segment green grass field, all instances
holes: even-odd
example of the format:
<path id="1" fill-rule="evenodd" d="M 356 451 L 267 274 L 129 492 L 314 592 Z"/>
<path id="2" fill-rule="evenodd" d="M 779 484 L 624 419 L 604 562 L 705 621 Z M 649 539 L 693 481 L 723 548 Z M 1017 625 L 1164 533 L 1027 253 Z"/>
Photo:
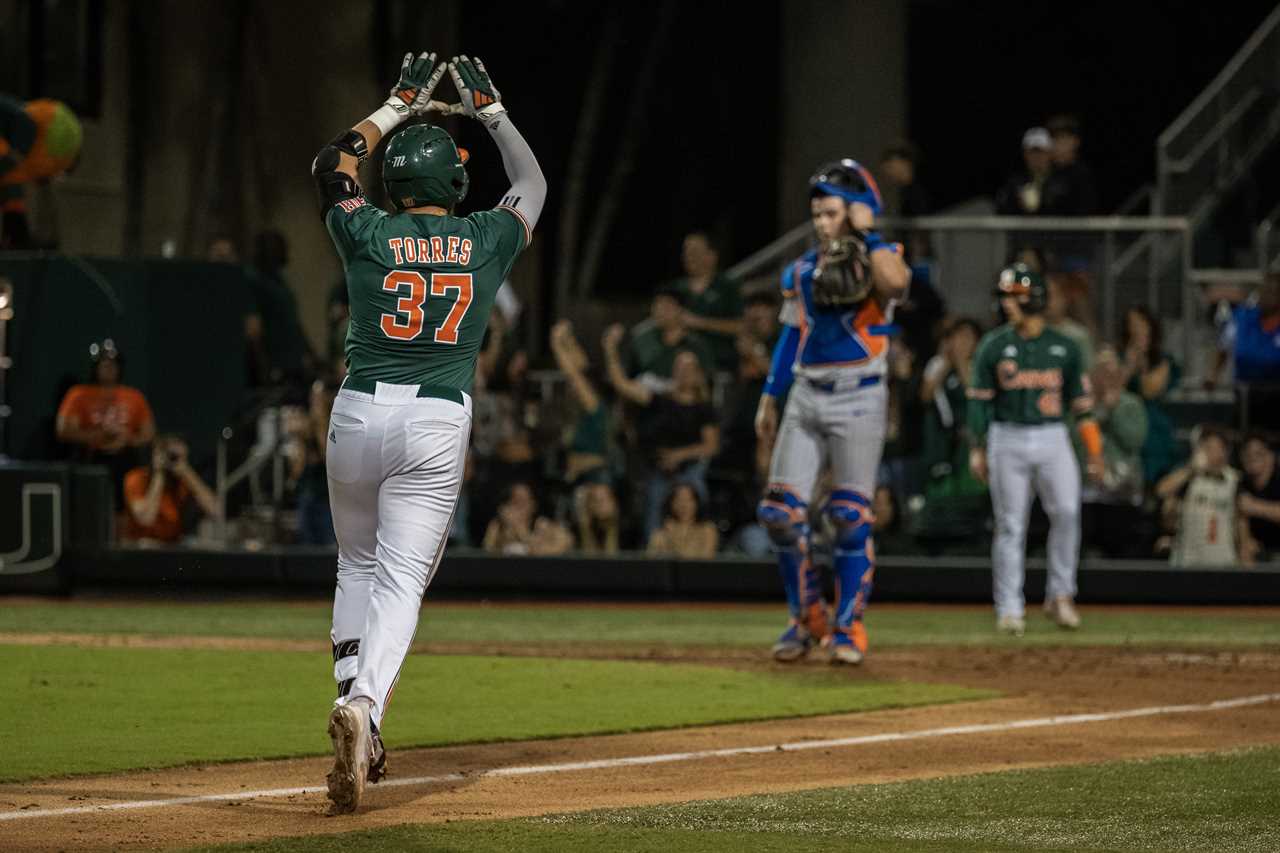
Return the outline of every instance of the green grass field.
<path id="1" fill-rule="evenodd" d="M 767 647 L 782 629 L 786 615 L 780 607 L 698 608 L 675 604 L 661 607 L 500 605 L 482 606 L 427 602 L 416 638 L 421 642 L 520 643 L 589 643 L 600 645 Z M 1085 627 L 1077 633 L 1062 632 L 1033 610 L 1028 615 L 1028 634 L 1020 639 L 996 636 L 991 615 L 985 608 L 896 609 L 871 607 L 866 618 L 874 648 L 929 645 L 1015 646 L 1020 645 L 1143 645 L 1177 647 L 1280 645 L 1280 610 L 1273 616 L 1200 614 L 1186 610 L 1132 612 L 1105 608 L 1084 608 Z M 70 602 L 0 608 L 0 632 L 53 632 L 216 636 L 326 640 L 329 632 L 330 603 L 263 602 L 98 604 Z"/>
<path id="2" fill-rule="evenodd" d="M 334 688 L 328 656 L 313 653 L 167 649 L 114 649 L 14 645 L 3 647 L 5 666 L 0 669 L 0 692 L 24 701 L 6 703 L 0 730 L 41 733 L 39 737 L 7 739 L 0 781 L 200 762 L 324 754 L 330 749 L 323 722 Z M 854 679 L 833 671 L 758 673 L 695 665 L 560 659 L 414 655 L 408 659 L 389 716 L 388 747 L 404 747 L 622 732 L 936 703 L 989 697 L 994 693 L 960 687 Z"/>
<path id="3" fill-rule="evenodd" d="M 437 851 L 595 853 L 614 851 L 680 851 L 684 853 L 729 853 L 837 849 L 843 851 L 953 851 L 975 853 L 1118 851 L 1245 853 L 1280 850 L 1280 750 L 1268 748 L 1229 753 L 1033 770 L 698 802 L 647 808 L 587 812 L 519 820 L 404 826 L 369 832 L 279 840 L 267 843 L 199 848 L 210 853 L 257 851 L 264 853 L 347 853 L 352 850 Z"/>

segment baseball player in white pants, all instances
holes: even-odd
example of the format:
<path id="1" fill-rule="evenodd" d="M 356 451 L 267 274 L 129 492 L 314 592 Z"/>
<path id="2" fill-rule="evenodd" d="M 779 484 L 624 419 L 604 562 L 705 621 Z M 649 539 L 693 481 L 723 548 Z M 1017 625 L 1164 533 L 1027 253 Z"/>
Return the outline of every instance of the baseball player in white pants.
<path id="1" fill-rule="evenodd" d="M 791 619 L 771 651 L 775 659 L 784 662 L 797 661 L 821 642 L 832 663 L 860 664 L 867 651 L 867 635 L 862 619 L 874 576 L 871 503 L 886 429 L 887 388 L 884 382 L 894 302 L 904 296 L 911 277 L 898 245 L 887 243 L 872 227 L 882 204 L 873 178 L 857 161 L 845 160 L 822 167 L 810 180 L 811 217 L 821 248 L 807 253 L 783 271 L 783 330 L 757 411 L 756 428 L 761 442 L 774 442 L 768 490 L 758 508 L 758 518 L 769 533 L 778 561 Z M 809 504 L 819 473 L 829 464 L 834 488 L 824 510 L 836 528 L 833 557 L 837 598 L 833 618 L 829 620 L 816 569 L 811 562 Z M 790 389 L 790 395 L 778 427 L 778 399 Z"/>
<path id="2" fill-rule="evenodd" d="M 996 294 L 1009 322 L 983 336 L 975 355 L 969 388 L 968 422 L 973 445 L 970 461 L 975 476 L 989 483 L 996 528 L 992 549 L 993 587 L 998 631 L 1021 636 L 1025 630 L 1024 608 L 1025 542 L 1033 495 L 1038 495 L 1051 524 L 1047 550 L 1046 612 L 1060 626 L 1074 630 L 1081 623 L 1074 606 L 1080 539 L 1080 472 L 1064 419 L 1067 405 L 1074 414 L 1087 452 L 1090 476 L 1102 475 L 1101 433 L 1092 417 L 1092 403 L 1079 349 L 1073 340 L 1046 327 L 1043 315 L 1047 292 L 1042 277 L 1022 263 L 1002 271 Z"/>
<path id="3" fill-rule="evenodd" d="M 332 409 L 326 456 L 331 505 L 339 551 L 331 640 L 338 697 L 328 722 L 336 758 L 327 786 L 335 813 L 355 810 L 368 780 L 376 782 L 386 771 L 380 728 L 416 629 L 422 597 L 440 561 L 459 494 L 471 421 L 471 390 L 477 356 L 496 293 L 531 236 L 545 198 L 546 183 L 530 149 L 512 123 L 483 65 L 464 56 L 436 66 L 434 54 L 406 55 L 399 82 L 382 108 L 322 149 L 312 167 L 322 198 L 322 216 L 345 267 L 351 314 L 345 353 L 349 371 Z M 382 179 L 396 212 L 390 215 L 366 203 L 357 178 L 358 163 L 401 121 L 440 108 L 429 97 L 448 68 L 466 114 L 484 123 L 500 152 L 512 187 L 499 206 L 461 218 L 452 213 L 468 192 L 467 155 L 443 129 L 424 123 L 411 124 L 389 139 L 384 158 Z"/>

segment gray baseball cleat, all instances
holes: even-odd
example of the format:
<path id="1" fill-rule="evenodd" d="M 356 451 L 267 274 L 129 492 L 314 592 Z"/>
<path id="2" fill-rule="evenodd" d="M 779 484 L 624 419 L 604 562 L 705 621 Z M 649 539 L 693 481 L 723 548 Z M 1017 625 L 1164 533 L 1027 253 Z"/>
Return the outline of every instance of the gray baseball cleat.
<path id="1" fill-rule="evenodd" d="M 1069 596 L 1059 596 L 1045 601 L 1044 608 L 1045 612 L 1053 622 L 1064 629 L 1075 630 L 1080 627 L 1081 620 L 1072 600 Z"/>
<path id="2" fill-rule="evenodd" d="M 328 796 L 332 803 L 330 814 L 350 813 L 358 808 L 370 770 L 373 747 L 371 732 L 370 705 L 368 699 L 358 698 L 333 709 L 329 719 L 328 730 L 334 749 L 334 766 L 328 775 Z"/>
<path id="3" fill-rule="evenodd" d="M 998 632 L 1018 637 L 1022 637 L 1025 632 L 1025 620 L 1019 616 L 1006 615 L 998 618 L 996 628 Z"/>

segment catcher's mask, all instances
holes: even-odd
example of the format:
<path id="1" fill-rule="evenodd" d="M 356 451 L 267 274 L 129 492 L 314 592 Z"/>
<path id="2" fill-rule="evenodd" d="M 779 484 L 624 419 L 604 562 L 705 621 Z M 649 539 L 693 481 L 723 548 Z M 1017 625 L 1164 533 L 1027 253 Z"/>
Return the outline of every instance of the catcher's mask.
<path id="1" fill-rule="evenodd" d="M 820 167 L 810 178 L 810 198 L 825 196 L 834 196 L 842 199 L 847 203 L 859 202 L 867 205 L 875 216 L 880 216 L 883 208 L 883 202 L 876 183 L 869 171 L 855 160 L 846 158 L 839 161 L 826 164 Z"/>

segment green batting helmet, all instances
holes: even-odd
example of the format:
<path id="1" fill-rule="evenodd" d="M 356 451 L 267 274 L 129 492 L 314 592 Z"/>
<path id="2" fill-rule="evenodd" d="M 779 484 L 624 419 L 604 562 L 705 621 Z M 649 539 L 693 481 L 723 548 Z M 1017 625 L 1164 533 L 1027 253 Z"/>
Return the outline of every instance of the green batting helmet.
<path id="1" fill-rule="evenodd" d="M 1011 297 L 1015 298 L 1021 310 L 1027 314 L 1039 314 L 1045 309 L 1048 297 L 1047 287 L 1043 276 L 1024 263 L 1017 263 L 1003 269 L 998 279 L 995 291 L 996 298 Z"/>
<path id="2" fill-rule="evenodd" d="M 464 164 L 469 160 L 466 150 L 459 148 L 445 129 L 429 124 L 410 125 L 392 138 L 386 147 L 383 164 L 383 181 L 388 196 L 395 207 L 400 210 L 426 205 L 438 205 L 450 210 L 465 198 L 470 183 Z"/>

